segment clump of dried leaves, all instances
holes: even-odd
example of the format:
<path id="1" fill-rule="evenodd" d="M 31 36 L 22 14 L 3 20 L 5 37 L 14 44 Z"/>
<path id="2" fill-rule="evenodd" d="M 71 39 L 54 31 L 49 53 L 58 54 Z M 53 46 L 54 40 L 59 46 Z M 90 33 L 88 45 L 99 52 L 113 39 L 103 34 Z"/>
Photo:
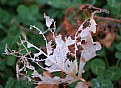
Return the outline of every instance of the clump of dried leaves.
<path id="1" fill-rule="evenodd" d="M 46 47 L 46 51 L 44 51 L 40 48 L 29 42 L 28 42 L 26 38 L 23 41 L 20 37 L 20 43 L 17 44 L 20 46 L 22 46 L 23 47 L 18 50 L 20 51 L 10 50 L 8 46 L 6 44 L 5 53 L 5 54 L 9 55 L 13 55 L 19 58 L 19 59 L 16 64 L 16 73 L 18 80 L 22 75 L 25 79 L 26 78 L 31 82 L 35 84 L 57 84 L 66 83 L 70 84 L 76 81 L 82 80 L 81 81 L 80 83 L 79 81 L 75 88 L 88 88 L 91 84 L 87 82 L 86 81 L 86 80 L 82 78 L 82 73 L 84 73 L 84 67 L 87 61 L 96 56 L 96 51 L 101 49 L 101 46 L 99 42 L 94 42 L 92 37 L 92 33 L 96 33 L 96 23 L 94 19 L 93 18 L 95 13 L 101 12 L 99 11 L 94 11 L 89 19 L 88 19 L 83 22 L 75 33 L 73 38 L 70 36 L 64 38 L 63 39 L 61 34 L 57 35 L 55 35 L 55 32 L 56 28 L 54 19 L 51 18 L 45 14 L 44 13 L 44 17 L 46 21 L 46 26 L 48 27 L 47 31 L 43 32 L 35 26 L 30 25 L 30 29 L 32 30 L 33 28 L 39 31 L 39 34 L 42 35 L 46 44 L 45 47 Z M 49 76 L 47 75 L 45 76 L 39 73 L 30 61 L 34 63 L 42 69 L 48 71 L 49 73 L 58 72 L 63 72 L 65 75 L 66 73 L 65 78 L 56 76 L 54 77 Z M 49 41 L 48 42 L 44 34 L 48 31 L 52 32 L 53 40 Z M 32 56 L 30 49 L 32 48 L 36 49 L 37 53 L 33 53 L 33 55 Z M 77 51 L 80 51 L 80 54 L 79 61 L 77 61 Z M 70 52 L 69 46 L 73 47 L 74 49 L 74 53 Z M 69 59 L 68 55 L 70 55 L 74 56 L 74 59 L 73 60 Z M 89 25 L 86 27 L 82 26 L 86 23 L 84 22 L 89 22 Z M 28 75 L 28 70 L 32 70 L 32 74 L 30 75 Z M 24 55 L 22 52 L 24 49 L 26 52 Z M 44 55 L 45 58 L 40 58 L 41 55 Z M 36 80 L 35 78 L 39 78 L 41 80 Z"/>

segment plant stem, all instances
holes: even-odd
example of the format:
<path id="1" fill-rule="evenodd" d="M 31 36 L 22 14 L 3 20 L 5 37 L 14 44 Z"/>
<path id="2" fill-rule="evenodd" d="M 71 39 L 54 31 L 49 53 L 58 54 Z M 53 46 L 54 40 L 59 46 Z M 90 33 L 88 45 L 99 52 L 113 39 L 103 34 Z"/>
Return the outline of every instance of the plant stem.
<path id="1" fill-rule="evenodd" d="M 109 66 L 109 63 L 107 59 L 105 47 L 104 46 L 105 53 L 104 58 L 108 69 Z"/>

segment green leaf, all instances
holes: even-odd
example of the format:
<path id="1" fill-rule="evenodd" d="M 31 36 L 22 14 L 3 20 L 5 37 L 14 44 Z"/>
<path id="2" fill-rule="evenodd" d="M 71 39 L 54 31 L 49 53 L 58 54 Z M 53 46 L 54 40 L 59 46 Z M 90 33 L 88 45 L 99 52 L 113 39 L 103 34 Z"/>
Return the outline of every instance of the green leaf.
<path id="1" fill-rule="evenodd" d="M 114 81 L 119 79 L 121 76 L 121 69 L 119 67 L 113 66 L 109 68 L 105 71 L 104 76 L 105 78 L 110 79 Z"/>
<path id="2" fill-rule="evenodd" d="M 5 84 L 5 88 L 13 88 L 14 84 L 14 80 L 11 76 L 7 81 L 6 86 Z"/>
<path id="3" fill-rule="evenodd" d="M 75 87 L 78 82 L 74 82 L 68 86 L 70 87 L 68 88 L 75 88 Z"/>
<path id="4" fill-rule="evenodd" d="M 108 4 L 107 5 L 107 9 L 111 10 L 110 11 L 110 13 L 111 15 L 117 17 L 115 18 L 120 18 L 121 17 L 120 13 L 121 15 L 121 8 L 120 10 L 121 6 L 121 0 L 107 0 Z"/>
<path id="5" fill-rule="evenodd" d="M 105 79 L 101 81 L 101 88 L 113 88 L 113 84 L 112 84 L 111 80 L 107 79 Z"/>
<path id="6" fill-rule="evenodd" d="M 1 86 L 0 84 L 0 88 L 4 88 Z"/>
<path id="7" fill-rule="evenodd" d="M 17 81 L 19 80 L 15 80 L 14 85 L 14 87 L 12 88 L 24 88 L 24 85 L 20 84 L 21 83 L 19 82 L 24 80 Z"/>
<path id="8" fill-rule="evenodd" d="M 110 79 L 102 79 L 102 77 L 100 81 L 99 78 L 100 77 L 96 78 L 95 78 L 90 81 L 93 85 L 92 88 L 113 88 L 113 85 Z"/>
<path id="9" fill-rule="evenodd" d="M 102 47 L 102 49 L 98 51 L 96 51 L 97 55 L 101 57 L 104 57 L 105 55 L 105 47 Z"/>
<path id="10" fill-rule="evenodd" d="M 8 24 L 9 20 L 10 22 L 11 16 L 7 10 L 4 10 L 0 8 L 0 22 L 2 22 Z"/>
<path id="11" fill-rule="evenodd" d="M 39 13 L 39 10 L 37 5 L 31 5 L 29 8 L 29 13 L 30 11 L 31 15 L 35 15 Z"/>
<path id="12" fill-rule="evenodd" d="M 16 62 L 16 57 L 12 56 L 7 56 L 6 60 L 4 61 L 6 61 L 6 65 L 10 66 L 14 66 Z"/>
<path id="13" fill-rule="evenodd" d="M 18 16 L 17 17 L 18 21 L 19 21 L 26 25 L 30 25 L 31 23 L 36 22 L 36 21 L 39 17 L 39 10 L 38 6 L 34 5 L 27 6 L 25 5 L 19 5 L 17 8 Z"/>
<path id="14" fill-rule="evenodd" d="M 23 85 L 23 88 L 36 88 L 34 86 L 36 85 L 30 84 L 29 85 L 29 81 L 26 79 L 27 80 L 22 80 L 20 81 L 20 85 Z"/>
<path id="15" fill-rule="evenodd" d="M 99 80 L 94 78 L 94 80 L 93 78 L 90 82 L 93 84 L 92 88 L 101 88 L 101 84 L 100 84 Z"/>
<path id="16" fill-rule="evenodd" d="M 121 52 L 117 51 L 115 54 L 115 56 L 116 58 L 121 60 Z"/>
<path id="17" fill-rule="evenodd" d="M 121 41 L 121 35 L 117 34 L 116 36 L 116 40 Z"/>
<path id="18" fill-rule="evenodd" d="M 106 66 L 105 62 L 101 59 L 97 59 L 99 58 L 95 59 L 91 62 L 91 70 L 94 74 L 99 75 L 103 74 L 106 68 Z"/>
<path id="19" fill-rule="evenodd" d="M 89 71 L 90 69 L 91 61 L 89 61 L 85 64 L 84 69 L 85 71 Z"/>
<path id="20" fill-rule="evenodd" d="M 30 14 L 29 13 L 29 11 L 27 7 L 28 6 L 23 5 L 19 5 L 17 8 L 17 12 L 21 15 L 22 15 L 26 16 L 27 14 L 26 13 Z"/>
<path id="21" fill-rule="evenodd" d="M 5 68 L 5 63 L 0 57 L 0 69 L 2 72 Z"/>
<path id="22" fill-rule="evenodd" d="M 119 44 L 116 44 L 116 49 L 119 51 L 121 51 L 121 43 L 117 43 Z"/>
<path id="23" fill-rule="evenodd" d="M 72 0 L 74 1 L 68 0 L 50 0 L 49 4 L 50 2 L 50 6 L 51 5 L 56 8 L 60 8 L 58 9 L 62 8 L 60 9 L 65 9 L 75 5 L 78 4 L 82 4 L 82 1 L 80 0 Z"/>
<path id="24" fill-rule="evenodd" d="M 35 0 L 35 3 L 40 5 L 43 4 L 48 4 L 49 2 L 49 0 Z"/>
<path id="25" fill-rule="evenodd" d="M 82 0 L 83 4 L 90 4 L 94 5 L 96 2 L 96 0 Z"/>

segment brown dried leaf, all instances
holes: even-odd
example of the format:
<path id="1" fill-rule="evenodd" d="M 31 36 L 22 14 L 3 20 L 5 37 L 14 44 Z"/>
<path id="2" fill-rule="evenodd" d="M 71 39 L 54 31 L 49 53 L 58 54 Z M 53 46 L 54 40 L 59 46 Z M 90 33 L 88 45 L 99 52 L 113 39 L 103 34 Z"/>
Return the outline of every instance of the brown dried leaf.
<path id="1" fill-rule="evenodd" d="M 101 44 L 104 44 L 108 49 L 110 47 L 115 38 L 116 33 L 115 35 L 115 33 L 108 32 L 110 33 L 107 33 L 105 38 L 101 40 L 100 41 Z"/>
<path id="2" fill-rule="evenodd" d="M 59 85 L 55 85 L 54 83 L 54 85 L 50 84 L 41 84 L 35 87 L 36 88 L 59 88 Z"/>
<path id="3" fill-rule="evenodd" d="M 78 82 L 78 83 L 75 88 L 88 88 L 90 86 L 88 85 L 83 82 Z"/>
<path id="4" fill-rule="evenodd" d="M 55 84 L 41 84 L 35 87 L 36 88 L 59 88 L 59 85 Z M 46 71 L 44 71 L 43 74 L 43 76 L 48 76 L 52 77 L 52 75 Z"/>

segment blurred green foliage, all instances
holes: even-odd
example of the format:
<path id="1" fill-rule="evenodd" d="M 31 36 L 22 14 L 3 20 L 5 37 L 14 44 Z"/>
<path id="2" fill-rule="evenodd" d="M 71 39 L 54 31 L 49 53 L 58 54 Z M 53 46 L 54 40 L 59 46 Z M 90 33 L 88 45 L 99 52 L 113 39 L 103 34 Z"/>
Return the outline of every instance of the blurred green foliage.
<path id="1" fill-rule="evenodd" d="M 110 12 L 109 16 L 114 18 L 121 19 L 121 0 L 0 0 L 0 88 L 34 88 L 35 85 L 28 84 L 28 81 L 26 80 L 17 81 L 15 76 L 16 74 L 15 68 L 15 64 L 17 60 L 18 59 L 12 56 L 7 56 L 3 54 L 6 43 L 7 43 L 10 48 L 13 49 L 17 50 L 17 48 L 16 44 L 19 40 L 19 36 L 23 34 L 26 34 L 30 42 L 33 43 L 38 46 L 44 46 L 44 42 L 41 42 L 42 37 L 41 37 L 35 33 L 37 32 L 31 31 L 29 29 L 29 25 L 35 25 L 43 31 L 46 29 L 44 22 L 43 15 L 44 11 L 45 12 L 50 16 L 57 20 L 58 32 L 59 30 L 59 24 L 61 21 L 65 13 L 65 9 L 66 9 L 77 4 L 91 4 L 97 7 L 104 8 L 108 9 Z M 93 88 L 119 88 L 120 85 L 117 83 L 121 83 L 121 61 L 120 63 L 121 57 L 121 28 L 117 28 L 118 32 L 117 31 L 116 39 L 108 50 L 105 46 L 101 51 L 98 52 L 98 57 L 88 62 L 85 67 L 85 74 L 83 75 L 85 79 L 90 80 L 90 82 L 93 83 Z M 73 88 L 74 87 L 76 83 L 72 83 L 74 84 L 69 85 L 69 88 Z M 93 80 L 92 78 L 90 79 L 90 74 L 94 75 Z M 117 84 L 119 85 L 118 87 Z"/>

